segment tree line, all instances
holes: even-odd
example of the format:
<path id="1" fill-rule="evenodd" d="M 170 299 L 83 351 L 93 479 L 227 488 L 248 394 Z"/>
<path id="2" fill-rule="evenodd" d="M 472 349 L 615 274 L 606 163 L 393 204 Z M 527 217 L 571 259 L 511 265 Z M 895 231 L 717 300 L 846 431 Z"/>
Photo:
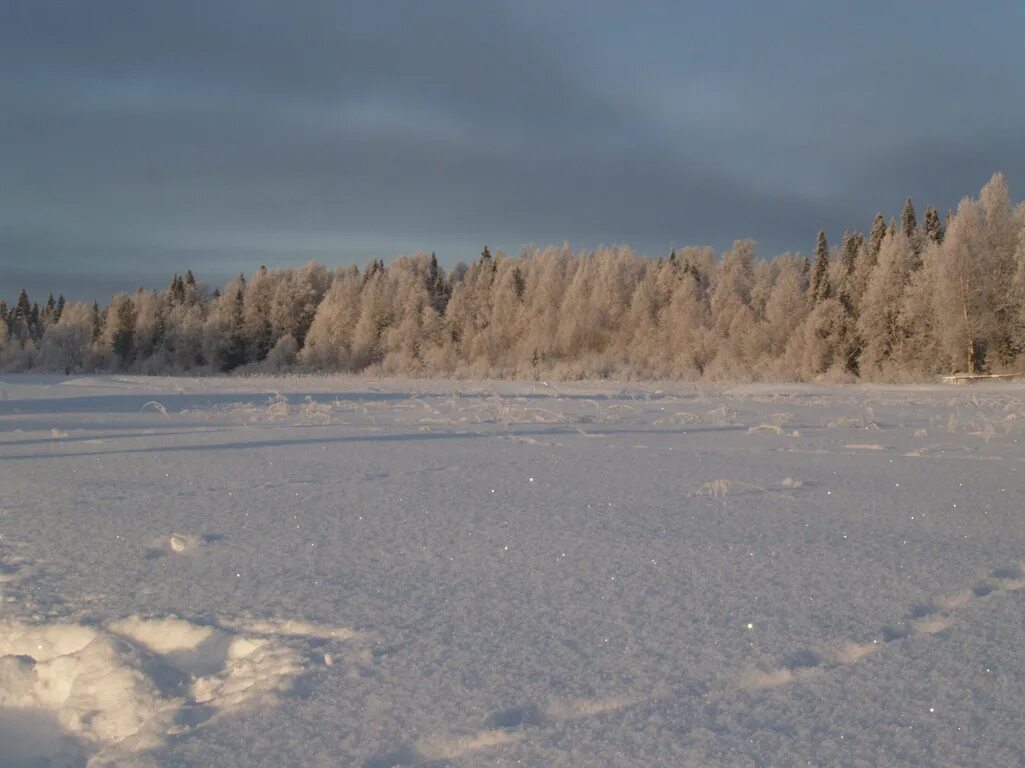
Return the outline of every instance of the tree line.
<path id="1" fill-rule="evenodd" d="M 0 369 L 72 372 L 206 373 L 305 370 L 421 376 L 822 380 L 917 380 L 949 372 L 997 372 L 1025 370 L 1025 204 L 1013 205 L 1004 177 L 998 172 L 975 198 L 966 198 L 944 219 L 934 207 L 925 209 L 921 224 L 909 199 L 898 221 L 877 215 L 868 234 L 849 230 L 833 247 L 820 230 L 812 259 L 788 253 L 767 260 L 756 257 L 754 241 L 740 240 L 718 258 L 711 247 L 685 247 L 653 260 L 621 246 L 574 253 L 569 247 L 527 248 L 517 257 L 484 250 L 474 263 L 443 271 L 433 253 L 330 270 L 314 261 L 299 269 L 260 269 L 248 279 L 243 275 L 212 291 L 188 273 L 174 276 L 166 289 L 115 294 L 105 307 L 49 298 L 41 308 L 23 290 L 11 307 L 0 300 Z"/>

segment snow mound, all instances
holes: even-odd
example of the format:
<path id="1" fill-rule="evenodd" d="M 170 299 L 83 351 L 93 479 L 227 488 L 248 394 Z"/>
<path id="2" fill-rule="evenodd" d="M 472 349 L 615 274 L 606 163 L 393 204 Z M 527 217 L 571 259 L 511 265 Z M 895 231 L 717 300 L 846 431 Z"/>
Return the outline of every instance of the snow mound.
<path id="1" fill-rule="evenodd" d="M 175 717 L 191 708 L 201 708 L 202 720 L 261 701 L 286 689 L 303 668 L 299 652 L 267 637 L 252 637 L 218 627 L 199 625 L 173 616 L 157 620 L 131 616 L 102 628 L 75 624 L 34 624 L 0 620 L 0 742 L 4 746 L 0 764 L 81 764 L 81 756 L 90 754 L 114 757 L 158 746 L 167 734 L 182 730 Z M 310 636 L 315 628 L 300 621 L 297 626 Z"/>
<path id="2" fill-rule="evenodd" d="M 1 732 L 5 746 L 9 744 L 26 759 L 52 759 L 66 753 L 70 743 L 99 748 L 139 736 L 140 747 L 153 743 L 143 733 L 148 722 L 159 720 L 159 714 L 168 711 L 155 686 L 141 670 L 141 661 L 135 649 L 100 631 L 79 625 L 54 625 L 34 626 L 4 621 L 0 626 L 0 712 L 15 723 L 30 713 L 51 716 L 58 727 L 52 739 L 20 738 L 17 732 Z"/>
<path id="3" fill-rule="evenodd" d="M 224 625 L 232 629 L 250 634 L 266 636 L 301 637 L 323 639 L 347 640 L 357 637 L 358 633 L 350 627 L 323 626 L 300 620 L 288 619 L 269 620 L 265 619 L 249 619 L 229 622 Z"/>
<path id="4" fill-rule="evenodd" d="M 224 537 L 216 534 L 195 535 L 176 532 L 172 532 L 169 536 L 164 536 L 151 540 L 147 548 L 147 558 L 154 558 L 169 555 L 187 555 L 194 554 L 203 547 L 222 541 Z"/>
<path id="5" fill-rule="evenodd" d="M 171 551 L 177 553 L 181 553 L 189 549 L 194 547 L 197 543 L 194 537 L 186 536 L 179 534 L 172 534 L 169 538 L 168 545 Z"/>

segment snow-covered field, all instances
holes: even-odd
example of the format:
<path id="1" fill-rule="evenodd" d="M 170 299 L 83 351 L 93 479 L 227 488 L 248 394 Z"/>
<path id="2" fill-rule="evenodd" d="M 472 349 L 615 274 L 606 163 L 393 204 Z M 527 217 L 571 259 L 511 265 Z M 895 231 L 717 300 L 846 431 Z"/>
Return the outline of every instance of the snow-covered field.
<path id="1" fill-rule="evenodd" d="M 1012 766 L 1025 764 L 1025 453 L 1025 387 L 747 387 L 723 390 L 632 385 L 386 381 L 336 377 L 231 379 L 63 378 L 9 376 L 0 383 L 0 765 L 421 766 Z"/>

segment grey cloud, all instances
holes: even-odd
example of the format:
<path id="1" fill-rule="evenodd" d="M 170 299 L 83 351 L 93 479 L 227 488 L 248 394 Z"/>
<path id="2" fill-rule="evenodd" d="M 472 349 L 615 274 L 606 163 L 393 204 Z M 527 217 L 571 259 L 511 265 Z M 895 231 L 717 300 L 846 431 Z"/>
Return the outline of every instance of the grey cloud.
<path id="1" fill-rule="evenodd" d="M 483 241 L 514 250 L 523 242 L 627 243 L 652 254 L 688 242 L 727 247 L 734 238 L 755 236 L 763 254 L 811 247 L 819 225 L 836 241 L 844 228 L 869 225 L 873 212 L 910 194 L 923 204 L 974 192 L 995 167 L 1025 178 L 1022 152 L 1015 140 L 1025 122 L 1020 105 L 1005 97 L 1022 83 L 1013 50 L 993 45 L 991 54 L 957 58 L 946 51 L 953 38 L 942 18 L 869 7 L 854 12 L 786 2 L 773 13 L 719 11 L 657 3 L 641 8 L 565 3 L 541 7 L 515 2 L 276 3 L 221 0 L 160 3 L 96 2 L 17 2 L 0 5 L 0 265 L 35 263 L 38 284 L 63 270 L 103 270 L 127 284 L 192 265 L 219 277 L 260 262 L 283 263 L 314 256 L 338 262 L 437 247 L 446 261 L 472 257 Z M 958 89 L 956 110 L 939 85 Z M 990 31 L 977 27 L 965 34 L 974 43 Z M 971 86 L 987 75 L 993 94 Z"/>

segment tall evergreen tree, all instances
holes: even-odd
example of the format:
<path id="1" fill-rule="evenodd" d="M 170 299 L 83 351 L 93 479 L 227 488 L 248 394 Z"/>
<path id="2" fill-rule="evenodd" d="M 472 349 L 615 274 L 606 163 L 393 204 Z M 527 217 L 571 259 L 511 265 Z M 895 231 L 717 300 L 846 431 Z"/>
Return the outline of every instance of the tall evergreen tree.
<path id="1" fill-rule="evenodd" d="M 158 301 L 155 310 L 155 315 L 152 333 L 152 340 L 151 345 L 153 351 L 160 349 L 164 342 L 167 334 L 167 314 L 162 302 Z"/>
<path id="2" fill-rule="evenodd" d="M 91 342 L 96 345 L 101 337 L 104 329 L 104 318 L 99 307 L 98 302 L 94 301 L 91 308 Z"/>
<path id="3" fill-rule="evenodd" d="M 184 282 L 181 277 L 176 273 L 173 277 L 167 293 L 167 301 L 172 306 L 179 306 L 185 304 L 186 295 L 186 291 Z"/>
<path id="4" fill-rule="evenodd" d="M 54 321 L 59 322 L 64 310 L 66 303 L 65 298 L 61 292 L 57 301 L 55 311 L 55 316 Z"/>
<path id="5" fill-rule="evenodd" d="M 247 359 L 254 362 L 263 362 L 273 345 L 274 339 L 273 325 L 271 319 L 272 304 L 275 285 L 272 278 L 265 265 L 261 265 L 245 293 L 245 334 L 248 340 L 249 348 Z"/>
<path id="6" fill-rule="evenodd" d="M 136 311 L 134 303 L 131 298 L 124 296 L 117 305 L 115 318 L 116 326 L 111 340 L 112 350 L 118 358 L 120 365 L 124 366 L 131 362 L 134 351 L 135 339 Z"/>
<path id="7" fill-rule="evenodd" d="M 881 244 L 887 232 L 887 226 L 885 218 L 882 212 L 878 212 L 875 217 L 869 238 L 870 246 L 870 255 L 873 259 L 877 258 Z"/>
<path id="8" fill-rule="evenodd" d="M 526 282 L 522 272 L 519 266 L 516 266 L 513 271 L 512 277 L 515 294 L 518 299 L 522 299 L 526 289 Z"/>
<path id="9" fill-rule="evenodd" d="M 40 313 L 40 323 L 44 329 L 50 325 L 55 323 L 56 307 L 56 302 L 51 292 L 46 303 Z"/>
<path id="10" fill-rule="evenodd" d="M 939 244 L 943 242 L 944 234 L 944 226 L 937 209 L 933 205 L 926 208 L 923 227 L 925 236 L 929 241 Z"/>
<path id="11" fill-rule="evenodd" d="M 18 299 L 12 314 L 13 319 L 24 323 L 27 328 L 31 316 L 32 306 L 28 296 L 27 292 L 24 288 L 20 291 Z"/>
<path id="12" fill-rule="evenodd" d="M 838 288 L 838 297 L 848 312 L 852 311 L 853 305 L 852 298 L 853 280 L 859 252 L 865 241 L 864 235 L 859 232 L 848 232 L 844 234 L 841 255 L 841 265 L 840 284 Z"/>
<path id="13" fill-rule="evenodd" d="M 917 230 L 917 221 L 915 209 L 911 198 L 907 198 L 903 209 L 901 223 L 901 229 L 910 239 L 914 240 Z"/>
<path id="14" fill-rule="evenodd" d="M 865 236 L 859 232 L 845 233 L 841 253 L 841 266 L 838 290 L 838 297 L 843 310 L 843 314 L 838 334 L 838 357 L 847 373 L 858 374 L 858 359 L 862 350 L 857 330 L 857 320 L 854 308 L 855 302 L 855 284 L 857 277 L 858 259 L 864 248 Z"/>
<path id="15" fill-rule="evenodd" d="M 33 302 L 29 317 L 29 334 L 32 339 L 37 342 L 41 339 L 42 335 L 43 327 L 40 308 L 38 302 Z"/>
<path id="16" fill-rule="evenodd" d="M 427 284 L 427 289 L 430 300 L 433 307 L 439 314 L 443 314 L 447 305 L 449 297 L 449 290 L 437 260 L 436 255 L 433 251 L 428 269 Z"/>
<path id="17" fill-rule="evenodd" d="M 811 282 L 809 288 L 812 300 L 817 303 L 830 298 L 831 290 L 829 283 L 829 257 L 827 240 L 824 230 L 820 229 L 818 234 L 815 255 L 812 267 Z"/>
<path id="18" fill-rule="evenodd" d="M 479 261 L 479 273 L 485 280 L 490 281 L 493 277 L 497 269 L 497 265 L 487 245 L 485 245 L 481 253 Z"/>
<path id="19" fill-rule="evenodd" d="M 240 273 L 239 280 L 239 286 L 236 291 L 230 310 L 227 347 L 225 351 L 224 368 L 230 370 L 246 363 L 246 340 L 244 332 L 244 312 L 245 278 Z"/>

